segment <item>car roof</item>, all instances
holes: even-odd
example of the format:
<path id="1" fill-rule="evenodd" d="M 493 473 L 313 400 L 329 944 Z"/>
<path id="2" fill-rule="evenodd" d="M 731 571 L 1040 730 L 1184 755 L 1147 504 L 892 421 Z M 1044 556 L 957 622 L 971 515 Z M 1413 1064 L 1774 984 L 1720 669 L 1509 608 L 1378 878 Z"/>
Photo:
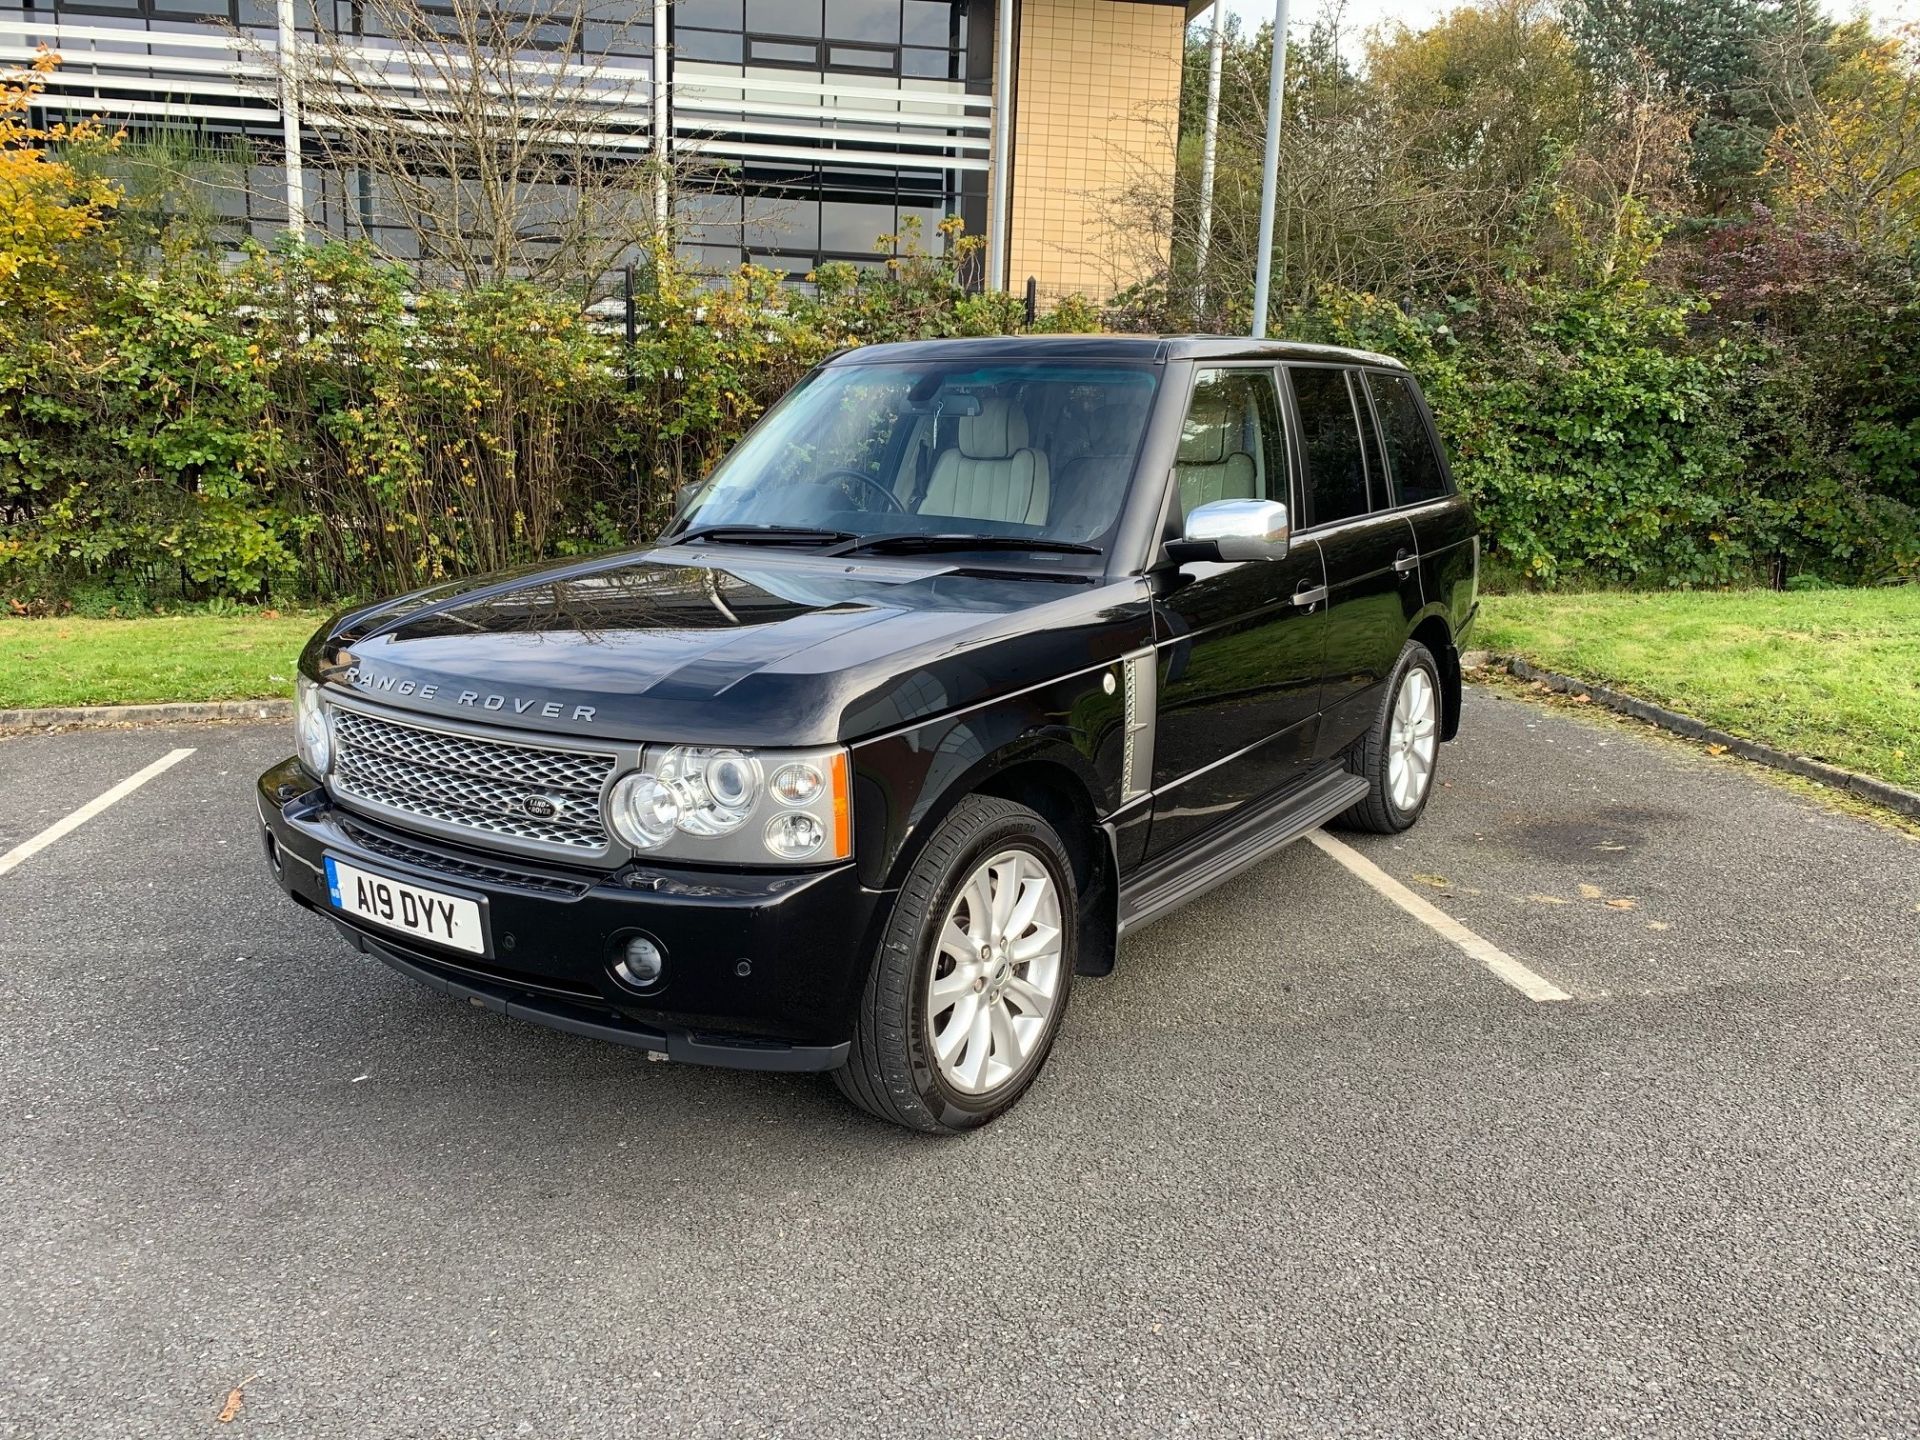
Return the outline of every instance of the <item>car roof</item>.
<path id="1" fill-rule="evenodd" d="M 888 343 L 850 348 L 829 359 L 828 364 L 868 364 L 889 362 L 966 361 L 1100 360 L 1158 364 L 1170 360 L 1226 361 L 1257 360 L 1336 363 L 1405 369 L 1403 362 L 1383 354 L 1356 349 L 1292 341 L 1196 334 L 1166 335 L 1109 334 L 1091 335 L 1067 334 L 987 337 Z"/>

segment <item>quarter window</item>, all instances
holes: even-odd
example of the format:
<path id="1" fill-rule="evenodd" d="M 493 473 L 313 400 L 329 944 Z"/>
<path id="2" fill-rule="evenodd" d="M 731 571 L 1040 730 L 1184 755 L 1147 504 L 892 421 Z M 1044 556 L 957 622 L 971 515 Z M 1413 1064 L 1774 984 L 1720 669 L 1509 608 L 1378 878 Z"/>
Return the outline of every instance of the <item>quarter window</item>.
<path id="1" fill-rule="evenodd" d="M 1299 367 L 1289 369 L 1298 415 L 1305 466 L 1304 489 L 1306 526 L 1325 525 L 1369 512 L 1367 473 L 1354 400 L 1346 372 L 1335 368 Z"/>
<path id="2" fill-rule="evenodd" d="M 1258 368 L 1203 369 L 1198 376 L 1182 431 L 1175 467 L 1182 520 L 1198 506 L 1220 500 L 1286 498 L 1283 432 L 1272 371 Z"/>
<path id="3" fill-rule="evenodd" d="M 1443 497 L 1449 492 L 1444 468 L 1410 378 L 1375 373 L 1367 377 L 1381 425 L 1389 468 L 1398 504 L 1409 505 Z"/>

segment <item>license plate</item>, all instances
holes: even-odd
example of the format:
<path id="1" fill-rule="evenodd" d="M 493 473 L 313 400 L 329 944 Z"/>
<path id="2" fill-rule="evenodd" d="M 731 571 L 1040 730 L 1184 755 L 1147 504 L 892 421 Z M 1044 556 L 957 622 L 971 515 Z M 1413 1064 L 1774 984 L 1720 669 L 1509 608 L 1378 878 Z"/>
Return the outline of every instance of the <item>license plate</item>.
<path id="1" fill-rule="evenodd" d="M 332 907 L 377 926 L 475 954 L 485 954 L 486 942 L 480 907 L 475 901 L 376 874 L 327 856 L 324 863 Z"/>

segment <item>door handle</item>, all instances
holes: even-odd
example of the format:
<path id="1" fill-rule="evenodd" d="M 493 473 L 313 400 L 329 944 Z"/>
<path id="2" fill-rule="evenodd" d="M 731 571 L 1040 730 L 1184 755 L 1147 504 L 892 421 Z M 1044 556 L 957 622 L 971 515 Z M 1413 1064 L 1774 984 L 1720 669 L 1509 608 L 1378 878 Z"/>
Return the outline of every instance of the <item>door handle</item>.
<path id="1" fill-rule="evenodd" d="M 1293 601 L 1296 606 L 1308 609 L 1326 600 L 1328 596 L 1328 587 L 1323 584 L 1316 586 L 1303 586 L 1294 592 Z"/>
<path id="2" fill-rule="evenodd" d="M 1417 569 L 1420 562 L 1418 557 L 1403 547 L 1397 554 L 1393 567 L 1398 573 L 1405 574 Z"/>

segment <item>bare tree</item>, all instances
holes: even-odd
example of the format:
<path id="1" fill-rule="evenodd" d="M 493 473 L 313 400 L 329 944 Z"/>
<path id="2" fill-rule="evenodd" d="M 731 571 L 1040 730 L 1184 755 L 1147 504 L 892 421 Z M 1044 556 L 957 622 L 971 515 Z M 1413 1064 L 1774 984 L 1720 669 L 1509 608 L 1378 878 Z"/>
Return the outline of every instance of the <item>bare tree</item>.
<path id="1" fill-rule="evenodd" d="M 670 213 L 668 161 L 654 149 L 649 121 L 652 81 L 645 27 L 652 7 L 626 0 L 355 0 L 352 7 L 317 6 L 316 31 L 289 56 L 249 41 L 250 51 L 279 86 L 292 79 L 323 167 L 339 177 L 346 210 L 363 226 L 391 227 L 410 239 L 423 269 L 474 286 L 518 276 L 587 291 L 634 247 L 661 235 Z"/>
<path id="2" fill-rule="evenodd" d="M 1644 229 L 1644 217 L 1680 212 L 1688 198 L 1687 139 L 1692 111 L 1644 73 L 1605 87 L 1582 72 L 1572 43 L 1543 0 L 1485 0 L 1416 31 L 1403 26 L 1375 29 L 1364 41 L 1365 65 L 1349 62 L 1341 6 L 1331 3 L 1293 51 L 1281 144 L 1272 283 L 1277 306 L 1305 305 L 1327 288 L 1405 297 L 1483 291 L 1506 284 L 1520 255 L 1564 265 L 1579 261 L 1604 273 Z M 1145 317 L 1161 325 L 1238 328 L 1245 323 L 1257 256 L 1259 180 L 1265 139 L 1266 45 L 1260 36 L 1230 42 L 1222 79 L 1216 193 L 1206 245 L 1195 232 L 1198 146 L 1183 142 L 1173 194 L 1144 159 L 1110 198 L 1109 228 L 1136 238 L 1135 267 L 1163 256 L 1155 288 L 1166 312 Z M 1201 314 L 1187 308 L 1196 291 L 1208 296 Z M 1191 269 L 1204 253 L 1205 275 Z"/>
<path id="3" fill-rule="evenodd" d="M 1642 218 L 1683 214 L 1693 196 L 1691 136 L 1701 113 L 1698 103 L 1680 95 L 1652 65 L 1643 64 L 1637 73 L 1627 73 L 1599 98 L 1595 113 L 1580 141 L 1567 156 L 1558 178 L 1555 235 L 1543 236 L 1539 247 L 1551 261 L 1564 243 L 1565 258 L 1584 279 L 1606 280 L 1643 245 Z"/>
<path id="4" fill-rule="evenodd" d="M 1920 221 L 1920 25 L 1906 25 L 1889 36 L 1860 36 L 1848 52 L 1826 56 L 1825 74 L 1816 73 L 1807 47 L 1779 47 L 1774 104 L 1778 125 L 1769 147 L 1768 168 L 1777 181 L 1778 196 L 1810 228 L 1831 228 L 1853 243 L 1879 252 L 1910 253 Z"/>

